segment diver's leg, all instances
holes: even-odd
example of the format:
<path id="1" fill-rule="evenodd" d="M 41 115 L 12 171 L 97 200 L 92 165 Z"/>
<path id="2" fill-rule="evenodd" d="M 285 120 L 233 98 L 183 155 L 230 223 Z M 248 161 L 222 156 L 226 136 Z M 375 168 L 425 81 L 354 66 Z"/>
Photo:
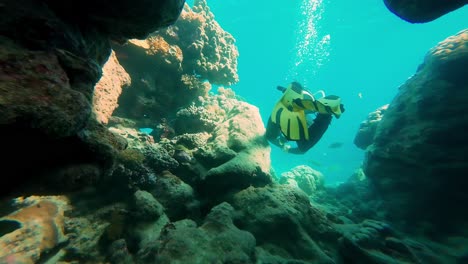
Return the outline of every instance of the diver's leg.
<path id="1" fill-rule="evenodd" d="M 309 140 L 307 140 L 297 141 L 298 148 L 297 152 L 300 153 L 305 153 L 319 141 L 325 132 L 328 128 L 330 124 L 332 119 L 332 115 L 330 114 L 323 114 L 319 113 L 314 120 L 314 123 L 308 128 L 309 134 Z"/>
<path id="2" fill-rule="evenodd" d="M 269 118 L 265 134 L 266 139 L 273 144 L 279 147 L 282 147 L 283 143 L 283 142 L 280 141 L 281 132 L 278 125 L 272 122 L 271 118 Z"/>

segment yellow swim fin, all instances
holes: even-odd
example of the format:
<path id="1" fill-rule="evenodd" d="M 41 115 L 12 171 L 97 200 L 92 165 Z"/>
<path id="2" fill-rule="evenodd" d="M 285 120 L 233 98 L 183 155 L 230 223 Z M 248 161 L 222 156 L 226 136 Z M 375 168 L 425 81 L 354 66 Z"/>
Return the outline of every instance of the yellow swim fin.
<path id="1" fill-rule="evenodd" d="M 277 103 L 274 108 L 271 115 L 271 119 L 273 123 L 279 125 L 280 129 L 285 137 L 289 140 L 297 141 L 298 140 L 308 140 L 309 136 L 306 118 L 304 110 L 296 108 L 293 102 L 298 99 L 302 100 L 311 98 L 302 88 L 299 83 L 292 83 L 289 87 L 285 89 L 283 95 Z"/>
<path id="2" fill-rule="evenodd" d="M 331 95 L 324 97 L 316 100 L 323 105 L 328 113 L 332 113 L 336 118 L 339 118 L 344 111 L 343 105 L 341 103 L 341 98 L 337 96 L 333 95 Z"/>
<path id="3" fill-rule="evenodd" d="M 297 100 L 297 98 L 294 102 L 294 108 L 298 108 L 320 113 L 325 114 L 333 114 L 338 119 L 344 111 L 343 105 L 341 103 L 341 98 L 337 96 L 333 95 L 328 96 L 324 97 L 314 100 L 307 99 L 303 100 Z"/>

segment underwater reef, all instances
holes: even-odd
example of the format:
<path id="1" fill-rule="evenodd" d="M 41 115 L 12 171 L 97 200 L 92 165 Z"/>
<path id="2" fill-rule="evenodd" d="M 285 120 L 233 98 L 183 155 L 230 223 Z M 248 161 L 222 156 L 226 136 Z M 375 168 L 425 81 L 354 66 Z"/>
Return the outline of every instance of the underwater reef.
<path id="1" fill-rule="evenodd" d="M 276 174 L 259 109 L 238 97 L 229 86 L 239 81 L 237 70 L 238 51 L 233 37 L 217 23 L 205 0 L 196 0 L 192 9 L 182 1 L 113 1 L 111 9 L 107 1 L 61 3 L 56 1 L 7 1 L 0 8 L 10 11 L 0 20 L 1 37 L 0 66 L 0 136 L 4 138 L 3 179 L 0 189 L 0 263 L 268 263 L 275 264 L 298 263 L 464 263 L 468 260 L 467 221 L 464 205 L 468 202 L 466 173 L 468 161 L 464 154 L 468 145 L 463 133 L 468 127 L 464 112 L 468 95 L 467 90 L 468 31 L 464 30 L 442 41 L 429 52 L 415 74 L 403 84 L 392 102 L 377 109 L 361 124 L 354 143 L 367 152 L 364 164 L 345 182 L 336 186 L 325 186 L 323 173 L 308 166 L 298 166 L 280 175 Z"/>
<path id="2" fill-rule="evenodd" d="M 420 228 L 430 230 L 435 233 L 441 233 L 442 230 L 459 232 L 465 230 L 468 218 L 464 210 L 463 201 L 468 201 L 468 196 L 465 192 L 468 182 L 465 176 L 468 169 L 468 160 L 465 154 L 467 150 L 468 142 L 462 131 L 468 130 L 468 120 L 464 112 L 468 98 L 468 89 L 466 79 L 468 72 L 465 66 L 468 62 L 468 30 L 464 30 L 444 40 L 428 52 L 418 71 L 401 86 L 398 93 L 388 107 L 377 127 L 372 145 L 368 146 L 364 169 L 365 173 L 387 202 L 388 209 L 395 221 L 411 221 L 412 225 L 406 228 L 416 231 Z"/>

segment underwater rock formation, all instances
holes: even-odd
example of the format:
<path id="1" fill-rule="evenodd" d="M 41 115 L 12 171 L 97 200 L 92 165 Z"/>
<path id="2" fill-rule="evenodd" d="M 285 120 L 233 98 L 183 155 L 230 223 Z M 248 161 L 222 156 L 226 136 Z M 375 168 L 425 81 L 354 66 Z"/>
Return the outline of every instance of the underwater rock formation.
<path id="1" fill-rule="evenodd" d="M 363 219 L 372 219 L 385 221 L 386 217 L 386 213 L 384 203 L 378 193 L 376 193 L 369 181 L 361 169 L 357 169 L 347 181 L 334 187 L 326 187 L 324 191 L 318 192 L 311 196 L 313 204 L 326 212 L 331 216 L 336 217 L 338 222 L 342 221 L 346 223 L 350 221 L 355 222 L 359 222 Z"/>
<path id="2" fill-rule="evenodd" d="M 205 1 L 195 1 L 193 10 L 186 4 L 177 22 L 168 28 L 157 31 L 144 40 L 133 39 L 124 45 L 112 45 L 120 61 L 133 79 L 132 87 L 124 91 L 119 101 L 119 106 L 115 115 L 132 118 L 138 121 L 140 126 L 150 126 L 171 115 L 171 110 L 181 107 L 186 107 L 199 96 L 206 96 L 212 84 L 230 85 L 238 81 L 237 68 L 237 62 L 238 52 L 232 36 L 223 30 L 215 20 Z"/>
<path id="3" fill-rule="evenodd" d="M 196 148 L 187 147 L 189 152 L 193 154 L 193 165 L 180 168 L 178 175 L 190 184 L 204 197 L 210 197 L 211 202 L 216 201 L 216 198 L 225 195 L 230 192 L 241 190 L 249 186 L 263 186 L 273 181 L 270 172 L 271 168 L 270 153 L 270 148 L 264 137 L 265 129 L 258 108 L 245 102 L 237 100 L 231 90 L 220 89 L 217 96 L 204 97 L 200 103 L 202 114 L 198 111 L 191 111 L 193 116 L 184 116 L 184 120 L 199 120 L 188 124 L 200 124 L 191 128 L 192 132 L 199 133 L 208 128 L 207 132 L 212 135 L 203 145 Z M 206 126 L 207 123 L 215 125 Z"/>
<path id="4" fill-rule="evenodd" d="M 6 216 L 0 218 L 0 263 L 36 263 L 41 260 L 41 256 L 50 252 L 68 239 L 64 234 L 64 211 L 68 208 L 69 201 L 63 197 L 43 197 L 31 196 L 25 199 L 16 199 L 15 205 L 20 207 L 18 210 Z"/>
<path id="5" fill-rule="evenodd" d="M 195 193 L 192 187 L 184 182 L 179 178 L 168 171 L 165 171 L 159 175 L 154 185 L 150 190 L 157 199 L 163 204 L 166 209 L 165 212 L 170 219 L 174 221 L 186 218 L 195 218 L 199 216 L 199 203 L 196 198 Z"/>
<path id="6" fill-rule="evenodd" d="M 426 245 L 400 235 L 387 224 L 382 222 L 371 220 L 364 220 L 361 224 L 356 224 L 340 225 L 338 228 L 343 235 L 339 240 L 339 250 L 343 263 L 373 263 L 377 264 L 398 263 L 453 263 L 454 259 L 446 258 L 448 251 L 441 255 L 439 252 L 433 250 L 441 250 L 433 244 Z"/>
<path id="7" fill-rule="evenodd" d="M 91 178 L 101 178 L 109 174 L 112 168 L 115 154 L 121 147 L 121 141 L 96 121 L 92 115 L 92 100 L 94 86 L 101 76 L 101 67 L 108 58 L 111 51 L 109 41 L 145 36 L 162 26 L 166 26 L 175 21 L 181 12 L 183 1 L 159 1 L 155 3 L 148 1 L 121 1 L 113 3 L 113 8 L 108 8 L 108 2 L 104 1 L 63 3 L 56 1 L 23 1 L 7 0 L 2 2 L 1 9 L 6 11 L 0 22 L 0 44 L 2 48 L 0 55 L 0 109 L 2 114 L 0 118 L 0 137 L 9 139 L 3 148 L 8 157 L 4 161 L 6 171 L 14 171 L 16 177 L 10 177 L 11 181 L 7 186 L 1 185 L 0 197 L 17 190 L 18 186 L 24 187 L 30 179 L 42 184 L 42 177 L 52 171 L 58 175 L 71 175 L 74 180 L 80 179 L 83 169 L 70 169 L 70 167 L 79 168 L 82 164 Z M 78 186 L 69 186 L 75 188 L 87 181 L 78 180 Z M 23 166 L 15 166 L 19 161 Z M 91 165 L 97 168 L 89 170 Z"/>
<path id="8" fill-rule="evenodd" d="M 307 195 L 311 195 L 318 190 L 323 189 L 324 185 L 324 178 L 323 174 L 315 170 L 308 166 L 300 165 L 295 167 L 289 171 L 281 174 L 279 181 L 280 184 L 283 184 L 298 188 L 305 192 Z"/>
<path id="9" fill-rule="evenodd" d="M 142 248 L 138 253 L 138 263 L 247 263 L 255 263 L 254 259 L 255 251 L 255 238 L 249 232 L 238 229 L 233 223 L 232 219 L 235 212 L 232 206 L 227 203 L 222 203 L 212 209 L 205 219 L 202 225 L 198 226 L 195 222 L 187 219 L 168 224 L 164 228 L 158 240 L 151 244 L 146 248 Z"/>
<path id="10" fill-rule="evenodd" d="M 281 257 L 295 263 L 302 260 L 306 263 L 333 263 L 334 246 L 339 236 L 323 212 L 312 206 L 306 194 L 298 189 L 285 185 L 275 185 L 257 188 L 250 187 L 234 195 L 230 203 L 239 213 L 234 221 L 237 226 L 252 233 L 257 241 L 257 247 L 261 248 L 264 256 L 270 258 Z"/>
<path id="11" fill-rule="evenodd" d="M 178 21 L 172 26 L 159 31 L 158 34 L 164 37 L 165 40 L 172 45 L 177 45 L 182 49 L 184 59 L 182 63 L 185 72 L 190 73 L 194 72 L 201 80 L 209 80 L 211 84 L 224 85 L 231 85 L 238 82 L 237 65 L 238 50 L 235 44 L 235 40 L 232 35 L 222 29 L 219 24 L 215 21 L 214 16 L 207 4 L 206 0 L 195 0 L 192 11 L 188 5 L 185 5 Z"/>
<path id="12" fill-rule="evenodd" d="M 466 4 L 466 0 L 453 0 L 451 1 L 441 0 L 383 0 L 388 9 L 402 19 L 412 23 L 422 23 L 429 22 L 457 9 L 462 7 Z"/>
<path id="13" fill-rule="evenodd" d="M 377 109 L 369 114 L 366 120 L 361 123 L 358 131 L 354 139 L 354 144 L 359 148 L 365 150 L 368 146 L 372 144 L 374 138 L 378 123 L 380 122 L 388 107 L 388 104 Z"/>
<path id="14" fill-rule="evenodd" d="M 98 121 L 106 125 L 110 116 L 112 116 L 113 111 L 118 107 L 118 99 L 122 91 L 122 89 L 128 87 L 131 83 L 130 77 L 123 67 L 119 63 L 114 51 L 112 52 L 108 60 L 102 68 L 102 76 L 98 83 L 96 84 L 93 96 L 93 110 Z"/>
<path id="15" fill-rule="evenodd" d="M 364 166 L 365 173 L 378 192 L 386 200 L 390 218 L 413 232 L 422 231 L 444 235 L 444 232 L 462 230 L 468 219 L 463 205 L 468 201 L 467 186 L 468 159 L 467 154 L 468 139 L 463 132 L 468 129 L 467 107 L 468 95 L 468 88 L 466 79 L 468 75 L 468 30 L 464 30 L 446 39 L 430 50 L 416 73 L 399 88 L 399 92 L 389 106 L 377 129 L 373 145 L 367 148 L 367 155 Z"/>

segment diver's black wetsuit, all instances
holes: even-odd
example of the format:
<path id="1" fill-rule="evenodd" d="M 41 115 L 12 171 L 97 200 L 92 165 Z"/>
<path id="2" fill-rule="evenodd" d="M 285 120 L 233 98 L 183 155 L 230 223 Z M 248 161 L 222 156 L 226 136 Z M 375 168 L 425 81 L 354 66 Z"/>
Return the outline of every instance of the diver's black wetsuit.
<path id="1" fill-rule="evenodd" d="M 287 153 L 300 154 L 304 154 L 318 142 L 328 128 L 330 124 L 332 119 L 332 115 L 326 114 L 318 113 L 314 120 L 313 124 L 308 127 L 309 136 L 309 140 L 300 140 L 296 141 L 298 147 L 294 148 L 290 148 Z M 265 135 L 268 141 L 282 148 L 284 143 L 287 140 L 282 133 L 279 126 L 272 122 L 271 118 L 269 118 L 267 126 Z"/>

